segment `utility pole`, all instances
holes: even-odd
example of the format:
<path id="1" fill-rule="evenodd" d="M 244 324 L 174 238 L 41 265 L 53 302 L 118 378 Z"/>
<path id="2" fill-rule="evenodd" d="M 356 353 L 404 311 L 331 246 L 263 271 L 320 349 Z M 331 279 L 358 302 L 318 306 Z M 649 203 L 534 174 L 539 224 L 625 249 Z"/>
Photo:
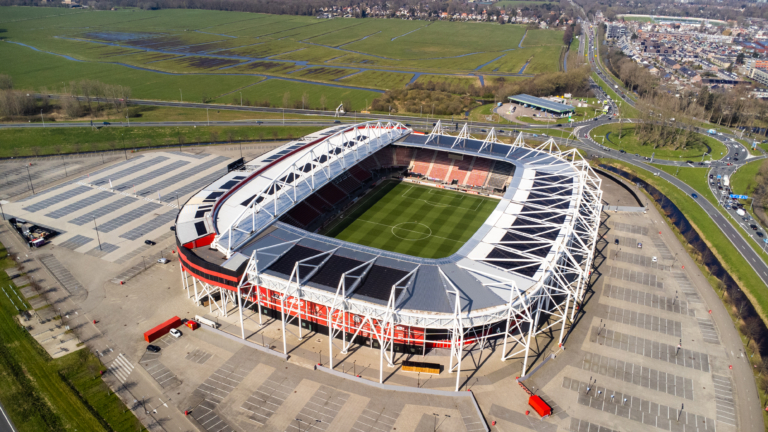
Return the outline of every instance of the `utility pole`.
<path id="1" fill-rule="evenodd" d="M 206 107 L 207 124 L 209 126 L 210 126 L 209 111 L 208 107 L 207 109 Z"/>
<path id="2" fill-rule="evenodd" d="M 179 89 L 180 91 L 180 97 L 182 104 L 183 102 L 183 96 L 181 88 Z"/>
<path id="3" fill-rule="evenodd" d="M 41 109 L 41 117 L 43 125 L 44 128 L 45 126 L 43 114 L 43 109 Z"/>
<path id="4" fill-rule="evenodd" d="M 242 92 L 240 92 L 241 106 L 242 108 L 243 104 L 242 97 Z"/>

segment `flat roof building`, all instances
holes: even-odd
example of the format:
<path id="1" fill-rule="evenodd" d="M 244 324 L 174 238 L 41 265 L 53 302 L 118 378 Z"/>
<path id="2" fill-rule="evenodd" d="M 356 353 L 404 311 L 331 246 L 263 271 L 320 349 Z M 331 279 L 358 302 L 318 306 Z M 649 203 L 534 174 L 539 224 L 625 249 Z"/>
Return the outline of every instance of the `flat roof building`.
<path id="1" fill-rule="evenodd" d="M 556 114 L 565 114 L 575 112 L 575 108 L 573 106 L 536 97 L 524 94 L 507 97 L 512 102 L 526 105 L 540 109 L 543 111 Z"/>

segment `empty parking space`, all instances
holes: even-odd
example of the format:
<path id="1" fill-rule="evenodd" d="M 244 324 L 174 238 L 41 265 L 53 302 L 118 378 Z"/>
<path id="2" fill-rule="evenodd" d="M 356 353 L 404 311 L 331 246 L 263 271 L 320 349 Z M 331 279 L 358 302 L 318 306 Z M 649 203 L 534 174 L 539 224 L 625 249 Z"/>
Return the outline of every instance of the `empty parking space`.
<path id="1" fill-rule="evenodd" d="M 653 315 L 633 311 L 612 306 L 608 306 L 605 310 L 607 315 L 601 314 L 601 316 L 605 316 L 607 320 L 629 325 L 650 331 L 678 337 L 682 337 L 682 322 L 670 320 Z"/>
<path id="2" fill-rule="evenodd" d="M 213 355 L 208 352 L 198 348 L 188 353 L 185 357 L 185 359 L 201 365 L 206 363 Z"/>
<path id="3" fill-rule="evenodd" d="M 708 343 L 716 344 L 720 343 L 716 329 L 713 323 L 710 319 L 702 319 L 700 317 L 697 321 L 703 337 L 704 341 Z"/>
<path id="4" fill-rule="evenodd" d="M 613 260 L 641 266 L 663 271 L 670 271 L 670 266 L 661 264 L 658 261 L 658 257 L 642 255 L 629 252 L 626 251 L 614 250 L 611 255 Z M 657 261 L 653 261 L 655 257 Z"/>
<path id="5" fill-rule="evenodd" d="M 246 413 L 246 418 L 257 425 L 264 425 L 283 404 L 290 394 L 294 392 L 299 383 L 299 380 L 287 375 L 283 372 L 276 372 L 270 375 L 264 383 L 250 395 L 248 399 L 241 405 L 241 409 Z"/>
<path id="6" fill-rule="evenodd" d="M 695 316 L 695 312 L 688 307 L 687 301 L 655 294 L 646 293 L 641 291 L 621 287 L 609 284 L 605 284 L 604 289 L 604 295 L 609 298 L 615 299 L 620 301 L 632 303 L 684 315 Z"/>
<path id="7" fill-rule="evenodd" d="M 732 384 L 729 377 L 712 374 L 715 390 L 715 399 L 717 415 L 717 420 L 731 426 L 737 426 L 737 419 L 735 411 L 735 406 L 732 389 Z"/>
<path id="8" fill-rule="evenodd" d="M 657 279 L 656 274 L 648 273 L 605 264 L 601 269 L 604 275 L 616 279 L 648 286 L 654 288 L 663 289 L 665 284 Z"/>
<path id="9" fill-rule="evenodd" d="M 643 356 L 663 361 L 683 367 L 708 372 L 710 371 L 709 364 L 709 357 L 706 353 L 702 353 L 671 345 L 610 330 L 604 330 L 598 334 L 598 327 L 592 327 L 590 330 L 590 341 L 598 344 Z"/>
<path id="10" fill-rule="evenodd" d="M 402 406 L 396 405 L 394 400 L 392 404 L 386 404 L 387 401 L 371 400 L 363 411 L 359 415 L 353 429 L 359 431 L 391 431 L 402 410 Z"/>
<path id="11" fill-rule="evenodd" d="M 683 405 L 672 407 L 641 398 L 629 393 L 623 393 L 602 386 L 564 377 L 562 387 L 578 393 L 577 404 L 663 430 L 682 431 L 715 431 L 715 425 L 712 419 L 702 415 L 693 414 L 685 410 L 680 409 Z M 630 423 L 627 430 L 632 430 L 634 426 Z"/>
<path id="12" fill-rule="evenodd" d="M 693 383 L 691 379 L 678 376 L 651 368 L 605 356 L 589 353 L 585 353 L 581 366 L 583 370 L 636 385 L 652 390 L 668 394 L 685 399 L 694 400 Z"/>
<path id="13" fill-rule="evenodd" d="M 350 394 L 339 391 L 327 386 L 321 386 L 306 403 L 297 417 L 306 424 L 311 425 L 313 430 L 317 430 L 326 431 L 348 399 Z M 294 429 L 298 430 L 299 425 L 295 425 L 290 423 L 288 430 Z"/>
<path id="14" fill-rule="evenodd" d="M 618 222 L 614 224 L 614 230 L 620 232 L 624 232 L 633 234 L 637 234 L 647 236 L 649 232 L 649 228 L 648 227 Z"/>
<path id="15" fill-rule="evenodd" d="M 170 388 L 179 384 L 180 382 L 174 373 L 169 370 L 161 361 L 162 353 L 154 353 L 147 351 L 142 357 L 139 362 L 141 365 L 162 388 Z"/>

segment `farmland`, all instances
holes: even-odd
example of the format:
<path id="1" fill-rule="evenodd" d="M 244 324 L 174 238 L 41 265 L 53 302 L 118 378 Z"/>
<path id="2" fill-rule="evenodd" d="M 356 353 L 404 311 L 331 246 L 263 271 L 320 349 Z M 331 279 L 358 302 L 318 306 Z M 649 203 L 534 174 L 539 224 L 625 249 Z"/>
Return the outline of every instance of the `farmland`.
<path id="1" fill-rule="evenodd" d="M 416 72 L 445 77 L 448 81 L 475 71 L 510 77 L 518 76 L 526 63 L 526 74 L 558 71 L 557 58 L 562 45 L 562 30 L 529 30 L 524 25 L 388 19 L 355 19 L 321 20 L 311 17 L 183 9 L 154 10 L 120 9 L 114 11 L 41 9 L 26 7 L 0 7 L 5 43 L 0 46 L 0 73 L 10 74 L 19 89 L 60 89 L 73 79 L 90 79 L 131 87 L 133 97 L 170 100 L 200 101 L 204 96 L 215 99 L 268 78 L 292 78 L 292 92 L 307 93 L 318 101 L 325 91 L 330 99 L 335 88 L 317 84 L 343 82 L 347 86 L 360 88 L 345 91 L 347 99 L 364 101 L 371 91 L 403 88 Z M 269 80 L 258 88 L 288 85 L 282 80 Z M 271 100 L 284 91 L 269 90 L 267 96 Z M 34 30 L 29 25 L 29 20 L 35 20 Z"/>

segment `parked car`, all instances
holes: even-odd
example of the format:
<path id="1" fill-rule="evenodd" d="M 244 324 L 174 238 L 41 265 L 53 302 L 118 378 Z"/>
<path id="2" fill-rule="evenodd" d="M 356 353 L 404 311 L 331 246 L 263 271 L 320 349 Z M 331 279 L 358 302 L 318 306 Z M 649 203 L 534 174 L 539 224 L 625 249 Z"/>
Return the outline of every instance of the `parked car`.
<path id="1" fill-rule="evenodd" d="M 172 328 L 169 332 L 173 337 L 178 338 L 182 336 L 182 334 L 178 329 Z"/>
<path id="2" fill-rule="evenodd" d="M 619 245 L 619 240 L 617 237 L 614 242 L 615 245 Z"/>
<path id="3" fill-rule="evenodd" d="M 637 248 L 642 248 L 642 243 L 640 242 L 637 243 Z"/>
<path id="4" fill-rule="evenodd" d="M 170 261 L 166 258 L 164 257 L 157 260 L 157 262 L 161 264 L 165 264 L 169 262 Z"/>
<path id="5" fill-rule="evenodd" d="M 655 256 L 652 257 L 652 262 L 655 263 L 657 262 L 657 257 Z"/>
<path id="6" fill-rule="evenodd" d="M 150 352 L 155 353 L 159 352 L 161 349 L 161 348 L 155 345 L 148 345 L 146 349 L 146 350 Z"/>
<path id="7" fill-rule="evenodd" d="M 157 244 L 154 241 L 150 240 L 145 240 L 145 242 L 144 243 L 148 245 L 153 246 Z"/>

